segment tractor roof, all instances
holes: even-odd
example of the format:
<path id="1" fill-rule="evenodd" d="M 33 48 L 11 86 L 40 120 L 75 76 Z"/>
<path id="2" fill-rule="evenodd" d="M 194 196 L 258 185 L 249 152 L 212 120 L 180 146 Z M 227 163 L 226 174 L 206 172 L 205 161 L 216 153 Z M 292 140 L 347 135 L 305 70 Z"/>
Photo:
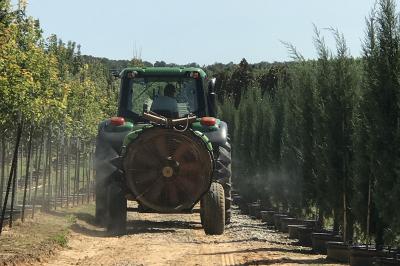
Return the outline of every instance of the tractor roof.
<path id="1" fill-rule="evenodd" d="M 206 77 L 206 73 L 200 68 L 192 67 L 131 67 L 125 69 L 121 72 L 120 76 L 124 76 L 127 72 L 129 72 L 133 71 L 138 72 L 139 75 L 143 77 L 148 76 L 180 76 L 185 77 L 189 73 L 194 72 L 198 72 L 202 78 Z"/>

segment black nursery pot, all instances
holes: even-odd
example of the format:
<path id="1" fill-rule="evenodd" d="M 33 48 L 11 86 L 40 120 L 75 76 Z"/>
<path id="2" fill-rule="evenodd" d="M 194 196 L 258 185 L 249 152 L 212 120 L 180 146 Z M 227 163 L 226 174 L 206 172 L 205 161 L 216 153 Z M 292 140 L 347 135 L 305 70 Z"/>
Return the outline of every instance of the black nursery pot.
<path id="1" fill-rule="evenodd" d="M 314 252 L 316 253 L 323 254 L 327 254 L 327 248 L 326 243 L 330 241 L 338 242 L 342 240 L 341 236 L 333 234 L 332 232 L 315 232 L 313 233 L 312 234 L 312 247 Z"/>
<path id="2" fill-rule="evenodd" d="M 281 225 L 281 219 L 284 218 L 288 217 L 289 216 L 285 214 L 281 214 L 277 213 L 273 215 L 275 229 L 279 230 Z"/>
<path id="3" fill-rule="evenodd" d="M 239 206 L 240 210 L 242 214 L 248 214 L 248 206 L 246 202 L 242 202 Z"/>
<path id="4" fill-rule="evenodd" d="M 248 205 L 249 213 L 248 213 L 252 218 L 256 218 L 260 216 L 260 211 L 261 207 L 259 203 L 252 203 Z"/>
<path id="5" fill-rule="evenodd" d="M 299 234 L 298 232 L 299 228 L 306 228 L 306 226 L 301 224 L 296 224 L 298 225 L 288 225 L 288 231 L 290 240 L 291 239 L 297 239 L 299 238 Z"/>
<path id="6" fill-rule="evenodd" d="M 349 258 L 350 254 L 349 245 L 342 242 L 328 241 L 327 243 L 326 241 L 327 253 L 327 259 L 334 261 L 346 263 L 349 263 Z"/>
<path id="7" fill-rule="evenodd" d="M 270 226 L 274 225 L 274 221 L 273 216 L 275 213 L 275 211 L 262 211 L 260 212 L 262 221 L 263 222 L 267 223 L 268 226 Z"/>
<path id="8" fill-rule="evenodd" d="M 317 220 L 307 219 L 309 220 L 299 220 L 300 224 L 302 224 L 309 228 L 316 229 L 317 227 Z"/>
<path id="9" fill-rule="evenodd" d="M 350 248 L 350 265 L 353 266 L 372 266 L 374 265 L 374 261 L 376 257 L 382 257 L 386 254 L 382 251 L 379 251 L 374 248 L 370 247 L 362 246 L 354 246 Z"/>
<path id="10" fill-rule="evenodd" d="M 377 257 L 375 258 L 374 259 L 374 264 L 372 265 L 379 266 L 400 266 L 400 259 L 392 258 L 381 257 Z"/>
<path id="11" fill-rule="evenodd" d="M 238 205 L 239 206 L 243 200 L 241 196 L 237 195 L 235 195 L 232 197 L 233 203 L 234 205 Z"/>
<path id="12" fill-rule="evenodd" d="M 281 222 L 280 231 L 286 233 L 288 233 L 288 225 L 293 225 L 298 224 L 298 219 L 294 218 L 287 217 L 285 218 L 281 218 Z"/>
<path id="13" fill-rule="evenodd" d="M 250 204 L 244 201 L 242 203 L 241 201 L 240 207 L 239 205 L 242 214 L 243 214 L 247 215 L 248 213 L 249 207 L 248 207 L 249 205 Z"/>
<path id="14" fill-rule="evenodd" d="M 298 228 L 298 234 L 299 244 L 306 247 L 312 247 L 312 235 L 313 229 L 308 227 L 300 228 L 302 227 Z"/>

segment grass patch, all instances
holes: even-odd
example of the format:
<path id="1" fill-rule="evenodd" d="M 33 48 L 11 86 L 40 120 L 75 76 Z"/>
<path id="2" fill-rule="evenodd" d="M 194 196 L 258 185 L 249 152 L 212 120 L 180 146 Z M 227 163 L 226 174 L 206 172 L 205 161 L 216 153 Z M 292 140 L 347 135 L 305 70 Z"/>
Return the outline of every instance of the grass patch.
<path id="1" fill-rule="evenodd" d="M 62 247 L 66 247 L 68 242 L 68 231 L 66 230 L 63 231 L 58 233 L 54 236 L 52 238 L 53 241 L 58 245 Z"/>
<path id="2" fill-rule="evenodd" d="M 70 214 L 66 216 L 67 222 L 72 225 L 73 223 L 74 225 L 77 221 L 77 218 L 74 214 Z"/>

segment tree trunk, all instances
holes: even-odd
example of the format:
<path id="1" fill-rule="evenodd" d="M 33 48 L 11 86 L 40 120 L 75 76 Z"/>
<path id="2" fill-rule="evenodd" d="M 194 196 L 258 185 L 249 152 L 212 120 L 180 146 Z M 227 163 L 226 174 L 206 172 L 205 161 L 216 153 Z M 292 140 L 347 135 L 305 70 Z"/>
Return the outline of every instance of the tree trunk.
<path id="1" fill-rule="evenodd" d="M 60 162 L 59 181 L 59 189 L 60 201 L 60 205 L 61 209 L 63 207 L 64 193 L 64 162 L 65 158 L 64 153 L 65 152 L 64 145 L 64 133 L 62 133 L 60 143 L 61 147 L 60 148 L 60 153 L 59 157 Z"/>
<path id="2" fill-rule="evenodd" d="M 39 179 L 41 175 L 41 162 L 43 150 L 44 142 L 44 132 L 42 129 L 40 144 L 40 150 L 38 156 L 38 161 L 36 169 L 37 171 L 35 182 L 35 188 L 33 201 L 32 206 L 32 214 L 31 218 L 34 218 L 35 208 L 37 200 L 37 193 L 38 189 Z M 45 188 L 45 181 L 46 179 L 45 170 L 42 178 L 43 180 L 43 192 Z M 42 199 L 42 206 L 44 201 L 44 196 Z"/>
<path id="3" fill-rule="evenodd" d="M 67 207 L 69 206 L 70 190 L 70 138 L 67 139 L 66 156 L 66 167 L 67 175 L 66 173 L 67 182 L 66 186 L 67 186 L 66 190 L 67 198 Z"/>
<path id="4" fill-rule="evenodd" d="M 18 202 L 19 196 L 19 191 L 18 189 L 19 185 L 19 181 L 23 176 L 23 165 L 24 147 L 24 141 L 21 141 L 19 157 L 19 168 L 17 164 L 17 169 L 19 169 L 19 176 L 18 174 L 18 170 L 16 173 L 16 180 L 13 182 L 16 182 L 16 188 L 14 198 L 13 204 L 16 205 L 16 202 Z"/>
<path id="5" fill-rule="evenodd" d="M 32 187 L 33 181 L 32 183 L 33 175 L 36 171 L 37 174 L 38 163 L 38 159 L 39 147 L 40 144 L 36 143 L 36 144 L 37 145 L 33 144 L 32 151 L 33 155 L 31 156 L 33 157 L 32 160 L 34 162 L 33 173 L 31 169 L 29 175 L 29 183 L 28 196 L 28 200 L 31 204 L 32 202 Z"/>
<path id="6" fill-rule="evenodd" d="M 26 198 L 27 194 L 28 182 L 30 170 L 30 166 L 32 147 L 32 141 L 34 132 L 34 128 L 32 124 L 29 131 L 28 150 L 26 160 L 26 165 L 24 190 L 22 207 L 21 220 L 24 223 L 25 215 Z"/>
<path id="7" fill-rule="evenodd" d="M 4 203 L 3 202 L 2 214 L 0 218 L 0 236 L 2 231 L 4 222 L 5 214 L 7 207 L 7 203 L 11 186 L 12 181 L 13 177 L 16 172 L 16 166 L 18 162 L 17 160 L 18 158 L 18 150 L 22 133 L 23 122 L 21 121 L 19 124 L 17 133 L 17 137 L 14 150 L 12 163 L 10 171 L 10 174 L 8 179 L 6 193 Z"/>
<path id="8" fill-rule="evenodd" d="M 94 161 L 94 148 L 92 148 L 92 156 L 91 160 L 92 164 L 92 170 L 91 168 L 92 177 L 93 187 L 94 189 L 95 183 L 96 173 Z M 95 191 L 93 188 L 92 195 L 92 200 L 95 200 Z"/>
<path id="9" fill-rule="evenodd" d="M 51 208 L 50 203 L 52 197 L 53 189 L 51 180 L 52 174 L 52 132 L 51 127 L 49 133 L 49 137 L 48 160 L 49 160 L 48 165 L 48 199 L 49 209 Z"/>
<path id="10" fill-rule="evenodd" d="M 9 222 L 9 226 L 11 229 L 13 222 L 14 206 L 15 206 L 17 187 L 16 189 L 17 184 L 18 170 L 18 157 L 17 155 L 17 159 L 13 173 L 12 187 L 11 202 L 10 211 Z"/>
<path id="11" fill-rule="evenodd" d="M 43 140 L 44 146 L 44 169 L 42 181 L 43 182 L 42 197 L 42 204 L 41 202 L 42 207 L 45 206 L 46 198 L 46 186 L 47 180 L 48 162 L 48 147 L 49 147 L 48 143 L 48 139 L 47 138 L 45 143 Z M 44 132 L 42 132 L 42 138 L 44 138 Z"/>
<path id="12" fill-rule="evenodd" d="M 56 211 L 57 205 L 57 200 L 59 196 L 59 158 L 60 139 L 60 130 L 57 135 L 56 152 L 56 159 L 55 176 L 55 185 L 54 202 L 54 208 Z"/>
<path id="13" fill-rule="evenodd" d="M 3 204 L 3 196 L 4 186 L 5 176 L 6 154 L 6 148 L 5 137 L 5 133 L 4 130 L 2 135 L 1 142 L 1 174 L 0 179 L 0 206 L 4 205 Z"/>
<path id="14" fill-rule="evenodd" d="M 82 163 L 82 167 L 79 168 L 81 170 L 82 176 L 82 188 L 84 191 L 85 187 L 85 172 L 86 162 L 86 158 L 85 143 L 83 143 L 82 146 L 83 153 L 82 156 L 83 154 Z M 84 194 L 82 194 L 81 204 L 84 204 Z M 82 171 L 81 169 L 82 168 Z"/>
<path id="15" fill-rule="evenodd" d="M 339 232 L 339 220 L 338 209 L 336 208 L 334 209 L 333 226 L 333 231 L 335 232 Z"/>
<path id="16" fill-rule="evenodd" d="M 324 208 L 320 207 L 318 209 L 318 217 L 317 221 L 318 225 L 318 228 L 323 228 L 324 222 L 324 214 L 323 209 Z"/>
<path id="17" fill-rule="evenodd" d="M 86 169 L 87 181 L 87 203 L 91 202 L 90 201 L 90 172 L 91 164 L 90 157 L 91 159 L 91 154 L 90 150 L 89 150 L 87 158 L 87 165 Z"/>
<path id="18" fill-rule="evenodd" d="M 75 205 L 75 198 L 76 198 L 77 192 L 77 188 L 78 170 L 78 140 L 76 137 L 75 141 L 76 141 L 75 145 L 76 149 L 75 153 L 74 170 L 74 183 L 73 192 L 74 190 L 73 199 L 73 205 Z M 76 200 L 77 201 L 76 203 L 78 203 L 78 200 Z"/>

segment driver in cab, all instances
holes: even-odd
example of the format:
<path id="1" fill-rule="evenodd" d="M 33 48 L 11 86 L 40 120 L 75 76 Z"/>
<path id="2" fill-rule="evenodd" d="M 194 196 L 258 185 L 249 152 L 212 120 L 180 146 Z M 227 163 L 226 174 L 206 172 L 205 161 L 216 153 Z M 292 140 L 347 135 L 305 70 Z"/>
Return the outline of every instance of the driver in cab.
<path id="1" fill-rule="evenodd" d="M 164 95 L 158 95 L 158 97 L 156 97 L 152 103 L 151 107 L 151 111 L 152 111 L 160 115 L 170 118 L 177 118 L 179 117 L 177 101 L 175 98 L 175 94 L 176 90 L 175 86 L 172 84 L 167 84 L 164 89 Z"/>

